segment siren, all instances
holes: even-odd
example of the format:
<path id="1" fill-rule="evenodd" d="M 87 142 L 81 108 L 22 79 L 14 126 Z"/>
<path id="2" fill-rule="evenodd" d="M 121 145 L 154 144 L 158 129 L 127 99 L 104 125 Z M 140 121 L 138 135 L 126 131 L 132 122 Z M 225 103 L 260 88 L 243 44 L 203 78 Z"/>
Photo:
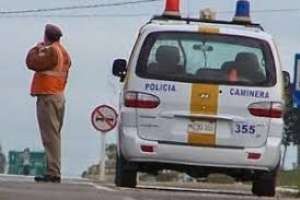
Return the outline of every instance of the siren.
<path id="1" fill-rule="evenodd" d="M 236 6 L 236 10 L 235 15 L 233 19 L 234 22 L 247 23 L 251 23 L 250 12 L 250 2 L 247 0 L 238 0 Z"/>
<path id="2" fill-rule="evenodd" d="M 180 12 L 180 0 L 166 0 L 166 5 L 165 10 L 163 14 L 163 16 L 168 17 L 179 18 L 181 17 Z"/>

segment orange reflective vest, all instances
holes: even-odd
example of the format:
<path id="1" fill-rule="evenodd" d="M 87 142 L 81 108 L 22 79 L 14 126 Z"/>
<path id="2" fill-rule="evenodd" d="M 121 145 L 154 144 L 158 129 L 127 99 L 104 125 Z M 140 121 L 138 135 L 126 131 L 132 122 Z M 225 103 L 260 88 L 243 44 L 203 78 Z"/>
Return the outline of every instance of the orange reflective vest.
<path id="1" fill-rule="evenodd" d="M 54 43 L 50 45 L 50 46 L 54 48 L 57 54 L 58 60 L 57 64 L 53 69 L 44 71 L 38 71 L 34 74 L 31 87 L 31 95 L 55 94 L 58 94 L 63 93 L 67 82 L 68 75 L 69 69 L 71 65 L 71 61 L 69 56 L 67 52 L 62 45 L 58 42 L 54 42 Z"/>

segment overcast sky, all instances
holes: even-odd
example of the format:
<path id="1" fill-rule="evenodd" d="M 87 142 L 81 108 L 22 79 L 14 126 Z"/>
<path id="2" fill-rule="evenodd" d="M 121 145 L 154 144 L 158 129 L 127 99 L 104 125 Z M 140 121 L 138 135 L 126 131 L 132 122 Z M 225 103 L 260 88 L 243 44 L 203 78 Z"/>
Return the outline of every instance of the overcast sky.
<path id="1" fill-rule="evenodd" d="M 111 75 L 111 65 L 114 58 L 128 58 L 129 54 L 137 35 L 139 27 L 148 21 L 152 15 L 161 13 L 163 9 L 163 1 L 140 5 L 120 7 L 57 12 L 51 13 L 56 15 L 75 14 L 89 14 L 106 15 L 106 17 L 90 17 L 86 18 L 38 17 L 13 16 L 9 17 L 0 16 L 0 86 L 1 94 L 0 103 L 1 107 L 0 118 L 0 141 L 5 151 L 12 150 L 22 150 L 26 147 L 36 150 L 42 150 L 35 114 L 35 99 L 29 96 L 29 89 L 32 73 L 26 69 L 24 62 L 27 50 L 42 39 L 44 26 L 47 23 L 54 23 L 60 25 L 64 31 L 63 43 L 69 51 L 73 61 L 68 88 L 66 93 L 67 99 L 67 110 L 63 132 L 63 175 L 78 175 L 90 165 L 98 162 L 100 149 L 99 135 L 92 127 L 90 123 L 90 114 L 94 107 L 100 104 L 107 103 L 117 107 L 118 97 L 118 80 Z M 270 13 L 253 13 L 252 16 L 255 22 L 260 22 L 268 32 L 273 34 L 279 46 L 284 69 L 293 72 L 294 53 L 300 52 L 299 38 L 300 34 L 300 11 L 296 12 Z M 118 2 L 126 0 L 54 0 L 50 1 L 32 0 L 21 1 L 17 0 L 0 0 L 0 11 L 58 7 L 88 4 Z M 183 14 L 189 10 L 190 15 L 195 15 L 201 9 L 209 7 L 217 11 L 229 11 L 234 10 L 236 0 L 190 0 L 183 2 Z M 300 0 L 253 0 L 252 5 L 253 10 L 272 9 L 300 8 Z M 219 19 L 232 19 L 232 13 L 217 14 Z M 115 142 L 115 132 L 111 132 L 108 137 L 109 142 Z M 140 16 L 113 16 L 115 14 L 143 14 Z M 289 156 L 289 163 L 295 161 L 293 151 Z"/>

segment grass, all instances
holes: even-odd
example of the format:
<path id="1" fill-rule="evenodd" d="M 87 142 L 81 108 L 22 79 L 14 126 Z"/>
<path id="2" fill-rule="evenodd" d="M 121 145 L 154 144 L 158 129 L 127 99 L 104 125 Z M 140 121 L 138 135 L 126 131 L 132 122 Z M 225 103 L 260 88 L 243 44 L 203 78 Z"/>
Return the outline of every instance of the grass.
<path id="1" fill-rule="evenodd" d="M 300 169 L 295 170 L 281 171 L 279 174 L 278 181 L 278 185 L 283 186 L 296 187 L 300 189 Z"/>

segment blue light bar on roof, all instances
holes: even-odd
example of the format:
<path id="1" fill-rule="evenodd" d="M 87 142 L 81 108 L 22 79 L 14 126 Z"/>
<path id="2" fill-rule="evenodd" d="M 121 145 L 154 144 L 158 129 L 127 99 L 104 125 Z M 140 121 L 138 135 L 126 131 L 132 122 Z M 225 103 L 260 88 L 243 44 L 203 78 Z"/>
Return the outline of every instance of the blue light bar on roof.
<path id="1" fill-rule="evenodd" d="M 250 2 L 247 0 L 238 0 L 236 6 L 236 10 L 235 15 L 233 19 L 234 22 L 238 22 L 251 23 L 250 12 Z"/>

